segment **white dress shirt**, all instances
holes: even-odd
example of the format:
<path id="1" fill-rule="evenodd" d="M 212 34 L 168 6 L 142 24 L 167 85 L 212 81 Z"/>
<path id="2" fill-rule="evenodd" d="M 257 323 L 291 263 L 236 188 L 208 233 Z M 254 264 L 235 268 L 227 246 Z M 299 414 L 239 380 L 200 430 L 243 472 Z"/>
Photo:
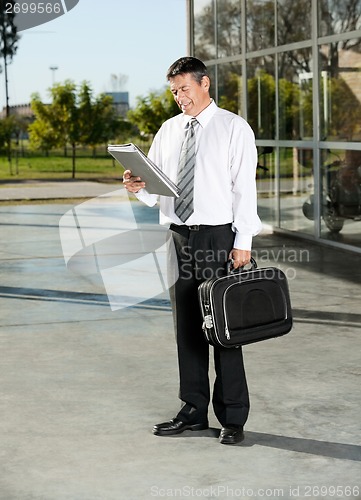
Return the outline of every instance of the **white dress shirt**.
<path id="1" fill-rule="evenodd" d="M 196 142 L 196 158 L 194 188 L 194 213 L 186 220 L 186 225 L 217 225 L 231 223 L 235 234 L 234 248 L 250 251 L 253 237 L 261 231 L 262 225 L 257 213 L 256 173 L 257 157 L 254 134 L 251 128 L 243 118 L 231 112 L 220 108 L 212 101 L 196 118 L 199 123 L 195 126 Z M 181 148 L 185 135 L 187 125 L 192 116 L 180 114 L 163 123 L 156 135 L 148 154 L 149 158 L 175 183 L 177 183 L 177 172 Z M 147 193 L 146 188 L 136 193 L 137 198 L 152 207 L 160 197 L 160 224 L 169 225 L 173 223 L 180 225 L 184 224 L 174 212 L 174 198 Z"/>

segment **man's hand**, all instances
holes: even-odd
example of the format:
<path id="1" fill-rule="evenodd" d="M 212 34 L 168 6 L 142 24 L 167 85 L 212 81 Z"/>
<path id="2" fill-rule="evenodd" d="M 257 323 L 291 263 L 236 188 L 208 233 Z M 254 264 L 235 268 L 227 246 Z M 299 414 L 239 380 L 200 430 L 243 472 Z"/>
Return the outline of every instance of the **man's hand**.
<path id="1" fill-rule="evenodd" d="M 132 174 L 131 170 L 125 170 L 124 174 L 123 175 L 123 183 L 125 187 L 128 192 L 136 193 L 141 189 L 145 187 L 145 183 L 142 181 L 140 177 L 139 177 L 132 176 Z"/>
<path id="2" fill-rule="evenodd" d="M 233 263 L 233 268 L 236 269 L 245 265 L 249 263 L 251 258 L 251 251 L 247 250 L 244 250 L 233 248 L 230 253 L 229 255 L 229 259 L 232 259 Z"/>

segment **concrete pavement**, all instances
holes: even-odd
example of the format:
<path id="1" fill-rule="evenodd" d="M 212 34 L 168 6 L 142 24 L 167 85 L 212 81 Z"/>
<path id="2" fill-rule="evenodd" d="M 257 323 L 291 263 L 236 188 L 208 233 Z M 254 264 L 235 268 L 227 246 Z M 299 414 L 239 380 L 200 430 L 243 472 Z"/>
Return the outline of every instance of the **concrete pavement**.
<path id="1" fill-rule="evenodd" d="M 103 280 L 97 275 L 77 274 L 66 269 L 59 233 L 59 221 L 74 205 L 62 204 L 0 206 L 0 278 L 0 339 L 1 349 L 0 380 L 0 500 L 144 500 L 154 498 L 188 498 L 307 499 L 358 498 L 361 486 L 360 360 L 361 342 L 360 284 L 361 272 L 360 256 L 265 232 L 254 239 L 254 255 L 260 267 L 276 264 L 288 275 L 294 314 L 294 328 L 287 336 L 244 347 L 244 354 L 251 399 L 251 411 L 246 430 L 246 439 L 240 446 L 229 447 L 218 444 L 219 425 L 210 409 L 210 429 L 169 438 L 152 436 L 151 429 L 154 424 L 172 417 L 178 412 L 176 350 L 167 293 L 148 297 L 147 301 L 111 311 Z M 131 202 L 137 217 L 153 228 L 157 220 L 156 210 Z M 104 222 L 104 210 L 93 213 L 95 228 Z M 91 196 L 104 195 L 103 185 L 91 192 Z M 130 269 L 126 286 L 135 278 Z"/>
<path id="2" fill-rule="evenodd" d="M 43 181 L 29 180 L 31 181 L 13 182 L 0 183 L 0 201 L 41 200 L 49 199 L 86 198 L 97 196 L 101 194 L 105 194 L 115 188 L 113 184 L 102 183 L 95 181 L 64 180 L 60 181 Z"/>

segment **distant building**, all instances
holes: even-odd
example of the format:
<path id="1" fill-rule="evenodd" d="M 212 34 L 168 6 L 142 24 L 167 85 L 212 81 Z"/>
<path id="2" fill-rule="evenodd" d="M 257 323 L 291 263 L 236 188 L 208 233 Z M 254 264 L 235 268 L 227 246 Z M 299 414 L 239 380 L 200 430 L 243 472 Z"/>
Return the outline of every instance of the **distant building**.
<path id="1" fill-rule="evenodd" d="M 113 97 L 114 102 L 114 106 L 116 110 L 118 115 L 125 117 L 126 117 L 126 115 L 129 110 L 129 93 L 127 92 L 105 92 L 105 94 L 110 96 Z"/>
<path id="2" fill-rule="evenodd" d="M 31 119 L 35 116 L 31 108 L 30 104 L 21 104 L 19 105 L 14 105 L 9 107 L 10 115 L 17 115 L 25 117 Z M 3 107 L 2 111 L 0 113 L 0 118 L 2 119 L 6 117 L 6 107 Z"/>

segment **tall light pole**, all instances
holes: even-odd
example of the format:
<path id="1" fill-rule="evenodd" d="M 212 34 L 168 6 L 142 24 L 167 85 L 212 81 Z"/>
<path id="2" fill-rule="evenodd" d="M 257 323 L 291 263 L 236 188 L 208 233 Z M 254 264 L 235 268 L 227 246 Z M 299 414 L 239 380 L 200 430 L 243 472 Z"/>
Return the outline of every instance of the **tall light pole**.
<path id="1" fill-rule="evenodd" d="M 57 66 L 50 66 L 49 68 L 52 72 L 52 85 L 56 84 L 55 83 L 55 71 L 59 69 L 58 68 Z"/>

